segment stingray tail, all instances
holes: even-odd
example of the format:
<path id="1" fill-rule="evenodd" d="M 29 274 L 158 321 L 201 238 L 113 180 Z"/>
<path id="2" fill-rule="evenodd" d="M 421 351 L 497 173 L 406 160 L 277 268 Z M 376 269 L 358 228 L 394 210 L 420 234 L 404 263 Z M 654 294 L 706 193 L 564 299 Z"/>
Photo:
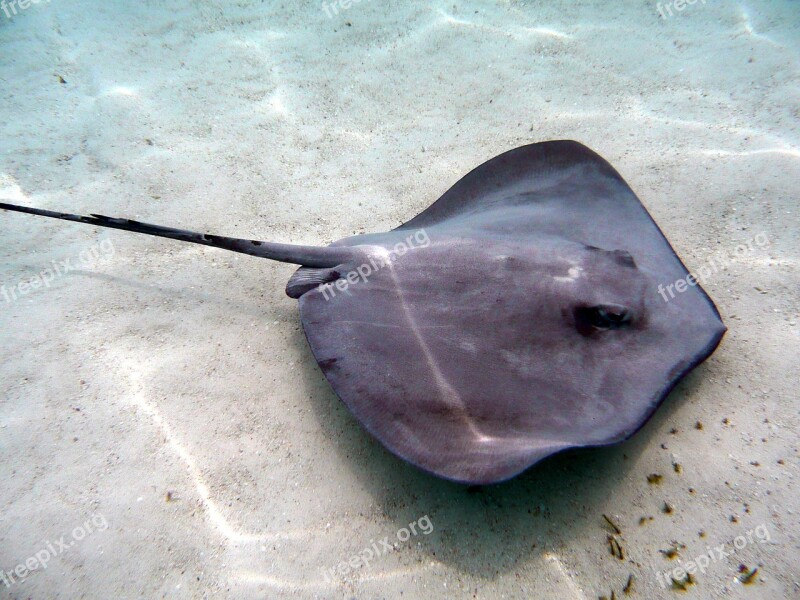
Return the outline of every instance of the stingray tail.
<path id="1" fill-rule="evenodd" d="M 278 261 L 318 268 L 329 268 L 349 261 L 353 258 L 355 249 L 347 247 L 320 247 L 274 243 L 255 240 L 249 240 L 212 235 L 154 225 L 131 220 L 110 217 L 94 214 L 86 216 L 44 210 L 4 203 L 0 203 L 0 209 L 59 219 L 103 227 L 112 228 L 214 247 Z"/>

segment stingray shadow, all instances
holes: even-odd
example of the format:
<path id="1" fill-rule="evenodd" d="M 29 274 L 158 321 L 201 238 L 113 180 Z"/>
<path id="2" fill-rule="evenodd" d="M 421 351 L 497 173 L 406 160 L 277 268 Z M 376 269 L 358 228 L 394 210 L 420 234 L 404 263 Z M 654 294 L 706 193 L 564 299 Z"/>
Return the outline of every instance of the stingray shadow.
<path id="1" fill-rule="evenodd" d="M 707 366 L 701 365 L 680 382 L 651 418 L 631 439 L 613 446 L 565 451 L 548 458 L 507 482 L 483 487 L 468 486 L 443 480 L 420 470 L 387 451 L 352 416 L 327 383 L 299 330 L 293 342 L 303 348 L 306 358 L 301 361 L 301 373 L 309 387 L 311 406 L 334 451 L 340 454 L 364 487 L 370 492 L 391 524 L 384 527 L 387 532 L 404 527 L 427 514 L 435 527 L 431 535 L 413 538 L 429 556 L 465 574 L 491 580 L 538 556 L 545 557 L 556 548 L 576 542 L 586 543 L 587 534 L 592 531 L 600 543 L 605 543 L 605 534 L 610 532 L 601 515 L 618 488 L 631 484 L 630 473 L 645 448 L 668 441 L 662 438 L 679 407 L 690 398 L 698 395 Z"/>
<path id="2" fill-rule="evenodd" d="M 430 517 L 435 529 L 429 536 L 419 535 L 413 539 L 434 560 L 440 561 L 463 573 L 491 580 L 538 556 L 544 556 L 558 546 L 585 539 L 588 531 L 605 532 L 601 509 L 621 486 L 630 484 L 630 471 L 644 449 L 657 442 L 677 409 L 700 389 L 706 365 L 700 365 L 680 382 L 649 421 L 628 441 L 609 447 L 567 450 L 546 459 L 509 481 L 489 486 L 473 487 L 447 481 L 422 471 L 390 453 L 360 425 L 334 393 L 318 366 L 298 326 L 290 340 L 302 358 L 298 364 L 300 376 L 308 387 L 310 406 L 334 451 L 339 453 L 366 490 L 375 498 L 389 524 L 385 531 L 398 530 L 426 515 Z M 216 294 L 144 283 L 121 277 L 88 271 L 75 271 L 76 275 L 166 295 L 183 297 L 231 308 L 230 300 Z M 263 307 L 239 303 L 234 306 L 249 315 L 264 317 Z"/>
<path id="3" fill-rule="evenodd" d="M 213 292 L 209 293 L 184 287 L 174 287 L 145 283 L 138 280 L 86 270 L 74 269 L 70 271 L 70 276 L 80 276 L 117 285 L 149 292 L 155 292 L 162 296 L 196 301 L 200 303 L 223 307 L 227 310 L 234 308 L 249 316 L 259 318 L 266 318 L 267 314 L 259 304 L 237 302 L 233 299 Z"/>
<path id="4" fill-rule="evenodd" d="M 360 425 L 334 393 L 318 366 L 299 327 L 290 338 L 302 358 L 298 365 L 301 376 L 308 387 L 310 406 L 334 451 L 339 453 L 366 490 L 375 498 L 389 524 L 385 531 L 398 530 L 428 514 L 435 528 L 430 535 L 419 535 L 413 539 L 430 557 L 466 574 L 488 580 L 496 578 L 537 557 L 545 557 L 560 546 L 586 540 L 588 532 L 606 532 L 602 518 L 603 506 L 621 486 L 630 484 L 630 472 L 643 450 L 656 442 L 679 407 L 700 389 L 706 365 L 700 365 L 680 382 L 649 421 L 628 441 L 609 447 L 567 450 L 548 458 L 509 481 L 489 486 L 473 487 L 447 481 L 422 471 L 390 453 Z M 231 308 L 230 300 L 216 294 L 144 283 L 121 277 L 88 271 L 74 271 L 77 275 L 166 295 L 183 297 Z M 264 317 L 263 307 L 240 303 L 234 306 L 249 315 Z"/>

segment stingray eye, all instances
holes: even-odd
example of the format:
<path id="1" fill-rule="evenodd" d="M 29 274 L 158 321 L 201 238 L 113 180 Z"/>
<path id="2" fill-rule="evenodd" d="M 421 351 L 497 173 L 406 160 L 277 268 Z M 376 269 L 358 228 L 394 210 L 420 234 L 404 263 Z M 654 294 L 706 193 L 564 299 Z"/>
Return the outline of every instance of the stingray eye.
<path id="1" fill-rule="evenodd" d="M 623 328 L 630 324 L 632 316 L 630 311 L 625 306 L 608 304 L 608 305 L 587 306 L 577 307 L 574 312 L 576 328 L 582 335 L 587 336 L 596 331 L 611 330 Z"/>
<path id="2" fill-rule="evenodd" d="M 593 322 L 593 326 L 603 329 L 614 329 L 622 326 L 630 321 L 630 316 L 627 310 L 623 307 L 618 307 L 598 306 L 592 308 Z"/>

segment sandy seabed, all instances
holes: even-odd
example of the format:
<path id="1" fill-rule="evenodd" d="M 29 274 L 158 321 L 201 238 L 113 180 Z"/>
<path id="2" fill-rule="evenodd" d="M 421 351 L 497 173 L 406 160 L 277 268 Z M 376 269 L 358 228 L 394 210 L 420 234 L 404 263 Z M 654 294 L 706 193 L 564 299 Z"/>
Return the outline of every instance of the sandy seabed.
<path id="1" fill-rule="evenodd" d="M 590 599 L 622 593 L 632 574 L 631 597 L 685 597 L 663 585 L 666 571 L 710 557 L 685 598 L 791 598 L 800 596 L 798 469 L 798 182 L 800 178 L 800 12 L 796 1 L 696 2 L 662 19 L 657 2 L 399 2 L 235 2 L 51 0 L 0 17 L 0 197 L 42 208 L 121 216 L 239 237 L 319 245 L 355 233 L 387 230 L 419 213 L 473 166 L 514 146 L 549 139 L 578 139 L 609 159 L 631 184 L 691 271 L 718 265 L 702 282 L 730 328 L 718 351 L 679 385 L 655 416 L 633 439 L 616 447 L 558 455 L 506 484 L 475 490 L 435 479 L 396 459 L 365 433 L 332 393 L 304 341 L 295 302 L 282 293 L 293 267 L 189 245 L 2 213 L 0 324 L 0 598 L 485 598 Z M 367 566 L 336 568 L 371 547 L 376 556 Z M 750 585 L 741 584 L 740 565 L 758 569 Z M 620 543 L 622 559 L 610 554 L 608 535 Z"/>

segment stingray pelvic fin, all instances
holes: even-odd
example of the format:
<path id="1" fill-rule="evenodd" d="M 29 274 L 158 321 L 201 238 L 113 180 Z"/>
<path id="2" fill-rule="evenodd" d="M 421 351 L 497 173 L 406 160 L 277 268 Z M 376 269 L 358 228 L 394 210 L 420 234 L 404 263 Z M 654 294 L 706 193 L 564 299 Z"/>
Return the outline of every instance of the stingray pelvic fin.
<path id="1" fill-rule="evenodd" d="M 296 299 L 308 291 L 316 288 L 321 285 L 335 281 L 341 277 L 341 273 L 336 268 L 312 269 L 303 267 L 297 270 L 292 276 L 288 282 L 286 288 L 286 292 L 289 297 Z"/>
<path id="2" fill-rule="evenodd" d="M 285 244 L 234 238 L 206 234 L 154 225 L 131 220 L 110 217 L 94 214 L 87 216 L 57 212 L 4 203 L 0 203 L 0 209 L 42 216 L 109 228 L 117 229 L 214 247 L 282 262 L 317 268 L 329 268 L 349 261 L 355 256 L 356 250 L 350 247 L 321 247 Z"/>

